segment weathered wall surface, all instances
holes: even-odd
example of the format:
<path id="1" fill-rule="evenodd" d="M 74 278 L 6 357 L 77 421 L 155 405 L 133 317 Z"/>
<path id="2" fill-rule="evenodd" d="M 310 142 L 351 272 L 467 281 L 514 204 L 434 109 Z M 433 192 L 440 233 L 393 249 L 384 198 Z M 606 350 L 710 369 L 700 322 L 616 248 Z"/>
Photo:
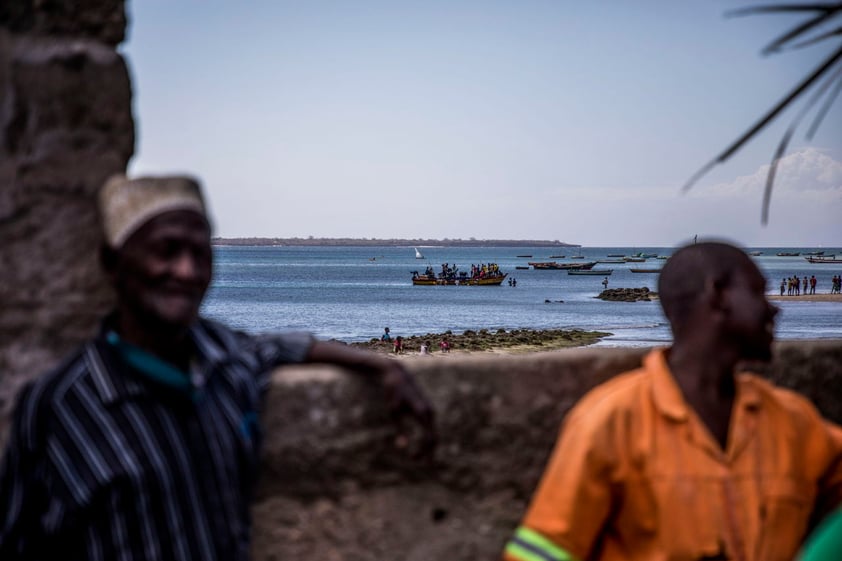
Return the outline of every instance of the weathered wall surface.
<path id="1" fill-rule="evenodd" d="M 307 559 L 362 561 L 388 559 L 415 561 L 495 559 L 522 514 L 541 473 L 564 414 L 578 398 L 595 385 L 640 363 L 643 349 L 582 349 L 517 356 L 491 355 L 451 359 L 421 358 L 408 362 L 436 406 L 441 441 L 436 460 L 430 465 L 411 461 L 393 448 L 394 427 L 379 405 L 379 391 L 348 374 L 326 369 L 289 368 L 278 372 L 267 403 L 264 471 L 253 512 L 255 525 L 254 558 L 258 560 Z M 842 423 L 842 342 L 778 344 L 767 377 L 803 393 L 817 403 L 827 417 Z"/>
<path id="2" fill-rule="evenodd" d="M 94 192 L 110 174 L 124 171 L 135 146 L 130 82 L 125 62 L 115 49 L 123 39 L 126 25 L 123 0 L 3 0 L 0 4 L 0 241 L 0 420 L 7 414 L 12 397 L 22 382 L 50 367 L 92 332 L 110 299 L 96 260 L 99 237 L 95 216 Z"/>

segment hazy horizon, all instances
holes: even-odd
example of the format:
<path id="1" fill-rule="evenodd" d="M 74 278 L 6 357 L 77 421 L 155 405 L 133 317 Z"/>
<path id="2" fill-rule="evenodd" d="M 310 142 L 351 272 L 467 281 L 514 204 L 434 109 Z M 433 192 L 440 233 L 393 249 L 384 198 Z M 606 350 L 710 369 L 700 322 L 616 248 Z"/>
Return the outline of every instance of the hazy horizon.
<path id="1" fill-rule="evenodd" d="M 747 247 L 817 247 L 842 243 L 842 99 L 832 107 L 816 137 L 808 143 L 800 129 L 779 167 L 768 228 L 760 225 L 761 199 L 767 168 L 783 133 L 801 108 L 793 108 L 728 162 L 709 173 L 685 196 L 679 187 L 808 75 L 831 51 L 832 43 L 762 58 L 760 49 L 803 18 L 791 14 L 725 18 L 724 13 L 756 2 L 729 1 L 564 3 L 534 0 L 399 3 L 365 0 L 357 3 L 262 1 L 248 3 L 138 0 L 128 3 L 130 26 L 124 51 L 133 77 L 138 150 L 129 165 L 131 174 L 192 173 L 205 184 L 217 237 L 477 238 L 558 240 L 590 246 L 674 246 L 693 238 L 725 238 Z"/>

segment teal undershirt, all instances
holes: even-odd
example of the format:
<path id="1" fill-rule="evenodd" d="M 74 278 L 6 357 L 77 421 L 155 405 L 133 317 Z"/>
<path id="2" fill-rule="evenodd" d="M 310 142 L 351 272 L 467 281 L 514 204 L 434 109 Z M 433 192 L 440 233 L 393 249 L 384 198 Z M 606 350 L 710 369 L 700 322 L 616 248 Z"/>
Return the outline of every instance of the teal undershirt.
<path id="1" fill-rule="evenodd" d="M 842 558 L 842 508 L 838 509 L 825 520 L 822 523 L 810 537 L 806 543 L 799 558 L 800 561 L 837 561 Z"/>
<path id="2" fill-rule="evenodd" d="M 106 341 L 115 348 L 125 362 L 144 376 L 155 382 L 176 390 L 196 401 L 199 394 L 198 389 L 192 384 L 190 374 L 146 351 L 121 339 L 118 334 L 110 330 L 106 335 Z"/>

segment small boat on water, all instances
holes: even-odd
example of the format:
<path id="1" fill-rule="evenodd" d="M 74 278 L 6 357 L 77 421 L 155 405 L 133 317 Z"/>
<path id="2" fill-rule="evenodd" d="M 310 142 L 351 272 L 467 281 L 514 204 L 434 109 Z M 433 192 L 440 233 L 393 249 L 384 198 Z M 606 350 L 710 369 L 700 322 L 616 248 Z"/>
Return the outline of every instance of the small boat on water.
<path id="1" fill-rule="evenodd" d="M 528 266 L 516 266 L 515 268 L 518 270 L 528 270 L 531 268 Z"/>
<path id="2" fill-rule="evenodd" d="M 806 255 L 811 256 L 822 256 L 826 253 L 823 251 L 814 251 L 812 252 L 807 252 Z"/>
<path id="3" fill-rule="evenodd" d="M 587 270 L 592 268 L 597 262 L 569 263 L 560 263 L 553 261 L 548 262 L 527 262 L 531 266 L 536 270 Z"/>
<path id="4" fill-rule="evenodd" d="M 789 257 L 800 256 L 800 252 L 780 252 L 775 255 L 782 257 Z"/>
<path id="5" fill-rule="evenodd" d="M 759 256 L 763 254 L 763 252 L 761 251 L 753 251 L 749 252 L 750 257 L 751 256 Z"/>
<path id="6" fill-rule="evenodd" d="M 831 256 L 815 257 L 804 257 L 808 262 L 816 264 L 842 264 L 842 259 L 836 259 L 835 255 Z"/>
<path id="7" fill-rule="evenodd" d="M 525 255 L 526 254 L 522 255 L 518 255 L 515 257 L 522 258 L 531 258 L 534 256 L 530 255 Z"/>
<path id="8" fill-rule="evenodd" d="M 620 258 L 624 257 L 626 255 L 622 254 L 607 254 L 607 257 Z"/>
<path id="9" fill-rule="evenodd" d="M 416 248 L 414 248 L 415 254 L 415 258 L 418 259 L 424 259 L 424 257 L 420 251 Z"/>
<path id="10" fill-rule="evenodd" d="M 567 271 L 567 275 L 579 275 L 583 276 L 587 275 L 602 276 L 609 276 L 613 273 L 613 269 L 601 269 L 579 270 L 572 269 Z"/>
<path id="11" fill-rule="evenodd" d="M 626 262 L 622 259 L 601 259 L 596 261 L 599 264 L 621 264 Z"/>
<path id="12" fill-rule="evenodd" d="M 552 255 L 548 257 L 551 259 L 561 259 L 565 258 L 565 255 Z"/>
<path id="13" fill-rule="evenodd" d="M 483 266 L 482 271 L 478 266 L 474 273 L 470 275 L 464 271 L 458 271 L 458 266 L 444 268 L 441 273 L 435 274 L 430 266 L 423 274 L 418 271 L 411 271 L 412 277 L 411 278 L 413 285 L 422 286 L 500 286 L 508 274 L 499 270 L 496 265 L 487 267 Z"/>
<path id="14" fill-rule="evenodd" d="M 662 269 L 638 268 L 632 268 L 629 270 L 633 273 L 660 273 Z"/>
<path id="15" fill-rule="evenodd" d="M 625 257 L 623 258 L 624 262 L 645 262 L 647 258 L 641 257 Z"/>

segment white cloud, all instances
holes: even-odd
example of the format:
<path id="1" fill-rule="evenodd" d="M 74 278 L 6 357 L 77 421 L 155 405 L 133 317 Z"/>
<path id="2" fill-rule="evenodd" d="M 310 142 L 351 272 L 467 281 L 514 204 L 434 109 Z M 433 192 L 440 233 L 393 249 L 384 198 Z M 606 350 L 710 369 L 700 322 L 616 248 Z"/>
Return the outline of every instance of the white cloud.
<path id="1" fill-rule="evenodd" d="M 834 200 L 842 197 L 842 163 L 819 149 L 808 147 L 786 155 L 780 160 L 776 173 L 773 196 L 806 195 L 813 199 Z M 721 183 L 708 187 L 697 187 L 698 193 L 703 196 L 731 196 L 744 194 L 761 193 L 765 187 L 770 165 L 765 163 L 752 174 L 738 177 L 731 182 Z"/>

